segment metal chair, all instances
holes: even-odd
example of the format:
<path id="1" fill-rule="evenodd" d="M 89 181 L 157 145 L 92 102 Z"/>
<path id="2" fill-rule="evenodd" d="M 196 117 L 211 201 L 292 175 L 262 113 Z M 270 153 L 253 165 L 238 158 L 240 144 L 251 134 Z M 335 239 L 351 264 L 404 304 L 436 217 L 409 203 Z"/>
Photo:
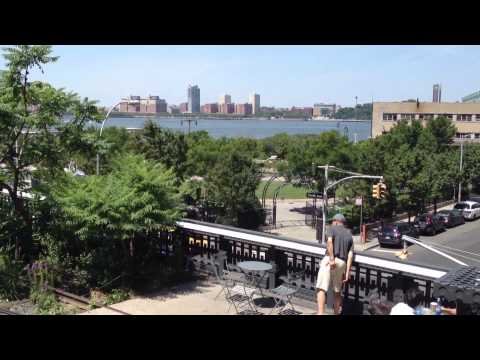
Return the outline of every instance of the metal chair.
<path id="1" fill-rule="evenodd" d="M 271 314 L 276 310 L 278 315 L 298 315 L 303 314 L 296 310 L 291 300 L 292 300 L 293 296 L 298 292 L 298 289 L 292 287 L 287 285 L 281 285 L 269 291 L 275 303 L 273 308 L 270 314 Z"/>
<path id="2" fill-rule="evenodd" d="M 218 295 L 217 293 L 216 299 L 220 294 L 224 293 L 226 301 L 229 305 L 227 312 L 229 312 L 232 306 L 234 307 L 237 314 L 238 314 L 244 311 L 258 312 L 253 302 L 253 296 L 255 295 L 256 289 L 237 284 L 230 276 L 230 272 L 223 270 L 221 272 L 218 266 L 211 266 L 211 271 L 214 273 L 217 280 L 221 285 L 222 289 Z"/>

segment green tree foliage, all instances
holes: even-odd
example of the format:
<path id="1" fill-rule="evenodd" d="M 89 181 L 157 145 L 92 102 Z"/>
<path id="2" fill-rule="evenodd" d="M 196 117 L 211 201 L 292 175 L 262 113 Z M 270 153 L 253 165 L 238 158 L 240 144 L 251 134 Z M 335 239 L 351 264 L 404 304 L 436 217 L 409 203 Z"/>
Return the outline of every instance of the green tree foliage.
<path id="1" fill-rule="evenodd" d="M 34 175 L 39 179 L 50 177 L 59 171 L 63 171 L 66 156 L 82 151 L 88 144 L 82 133 L 83 125 L 90 120 L 97 120 L 98 113 L 93 103 L 87 99 L 81 100 L 75 93 L 68 93 L 61 89 L 56 89 L 46 83 L 38 81 L 31 82 L 29 76 L 35 68 L 43 72 L 43 66 L 56 61 L 57 57 L 51 56 L 50 46 L 31 46 L 23 45 L 4 49 L 7 70 L 1 73 L 0 90 L 0 163 L 2 167 L 0 171 L 0 191 L 6 190 L 17 218 L 22 219 L 26 231 L 31 227 L 32 216 L 19 191 L 31 191 L 28 181 Z M 30 236 L 21 238 L 17 236 L 15 240 L 16 258 L 30 245 Z M 62 120 L 67 111 L 73 114 L 68 123 Z M 57 131 L 59 135 L 52 132 Z"/>
<path id="2" fill-rule="evenodd" d="M 175 177 L 172 170 L 166 170 L 164 165 L 146 160 L 140 155 L 127 155 L 115 160 L 111 174 L 98 177 L 94 176 L 83 178 L 69 177 L 66 181 L 51 188 L 51 194 L 59 210 L 56 216 L 57 236 L 67 237 L 58 241 L 67 242 L 61 250 L 72 256 L 79 256 L 75 266 L 84 266 L 90 285 L 97 285 L 110 280 L 115 276 L 126 273 L 131 276 L 142 270 L 146 262 L 151 259 L 153 250 L 157 247 L 153 242 L 158 242 L 158 234 L 161 229 L 165 231 L 174 226 L 176 220 L 182 216 L 180 198 L 175 185 Z"/>
<path id="3" fill-rule="evenodd" d="M 153 122 L 150 121 L 146 123 L 144 128 L 138 135 L 135 142 L 138 147 L 139 153 L 144 154 L 147 159 L 156 160 L 163 164 L 168 168 L 172 168 L 177 179 L 177 184 L 183 181 L 186 171 L 187 161 L 188 143 L 184 134 L 161 128 Z"/>
<path id="4" fill-rule="evenodd" d="M 215 202 L 218 212 L 217 222 L 225 224 L 247 228 L 256 228 L 263 223 L 264 219 L 263 211 L 255 193 L 260 181 L 260 176 L 257 165 L 249 158 L 236 150 L 232 150 L 222 156 L 211 172 L 208 173 L 206 178 L 207 194 L 207 200 Z"/>
<path id="5" fill-rule="evenodd" d="M 372 103 L 366 103 L 364 104 L 360 104 L 356 106 L 356 112 L 358 120 L 372 120 Z M 345 107 L 340 109 L 336 112 L 335 117 L 337 119 L 355 119 L 355 107 Z"/>

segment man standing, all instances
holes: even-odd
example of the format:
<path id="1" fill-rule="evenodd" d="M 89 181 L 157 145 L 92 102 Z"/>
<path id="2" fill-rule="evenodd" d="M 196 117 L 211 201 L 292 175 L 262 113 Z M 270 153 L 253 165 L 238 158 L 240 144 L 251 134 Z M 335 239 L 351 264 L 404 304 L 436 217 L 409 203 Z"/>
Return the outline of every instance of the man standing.
<path id="1" fill-rule="evenodd" d="M 348 282 L 351 267 L 353 260 L 353 238 L 350 230 L 345 228 L 345 217 L 341 214 L 336 214 L 333 219 L 332 225 L 327 232 L 327 250 L 325 255 L 321 262 L 317 278 L 316 289 L 317 287 L 318 314 L 323 315 L 325 311 L 326 295 L 331 282 L 332 283 L 335 296 L 334 309 L 335 314 L 339 315 L 341 311 L 342 301 L 342 297 L 341 293 L 343 285 Z"/>

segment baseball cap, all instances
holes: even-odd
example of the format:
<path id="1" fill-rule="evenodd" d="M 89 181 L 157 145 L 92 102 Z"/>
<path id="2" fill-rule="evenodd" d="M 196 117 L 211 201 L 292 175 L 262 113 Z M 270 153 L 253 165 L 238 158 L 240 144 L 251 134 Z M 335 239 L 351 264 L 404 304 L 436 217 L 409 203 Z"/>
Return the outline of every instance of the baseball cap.
<path id="1" fill-rule="evenodd" d="M 346 219 L 345 218 L 342 214 L 338 213 L 334 215 L 333 220 L 334 221 L 338 221 L 344 223 L 345 223 Z"/>

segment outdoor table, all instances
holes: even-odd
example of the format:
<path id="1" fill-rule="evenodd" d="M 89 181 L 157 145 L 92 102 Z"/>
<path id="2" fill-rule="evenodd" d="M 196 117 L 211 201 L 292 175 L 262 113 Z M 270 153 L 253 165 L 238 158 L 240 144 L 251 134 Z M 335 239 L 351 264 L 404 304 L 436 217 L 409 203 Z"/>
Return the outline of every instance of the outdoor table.
<path id="1" fill-rule="evenodd" d="M 268 272 L 273 269 L 272 265 L 268 263 L 259 261 L 244 261 L 236 264 L 244 273 L 246 277 L 247 281 L 249 281 L 252 286 L 258 289 L 263 296 L 262 288 L 261 287 L 261 283 Z M 262 274 L 258 277 L 255 276 L 256 273 L 260 273 Z M 253 273 L 250 277 L 249 273 Z"/>

